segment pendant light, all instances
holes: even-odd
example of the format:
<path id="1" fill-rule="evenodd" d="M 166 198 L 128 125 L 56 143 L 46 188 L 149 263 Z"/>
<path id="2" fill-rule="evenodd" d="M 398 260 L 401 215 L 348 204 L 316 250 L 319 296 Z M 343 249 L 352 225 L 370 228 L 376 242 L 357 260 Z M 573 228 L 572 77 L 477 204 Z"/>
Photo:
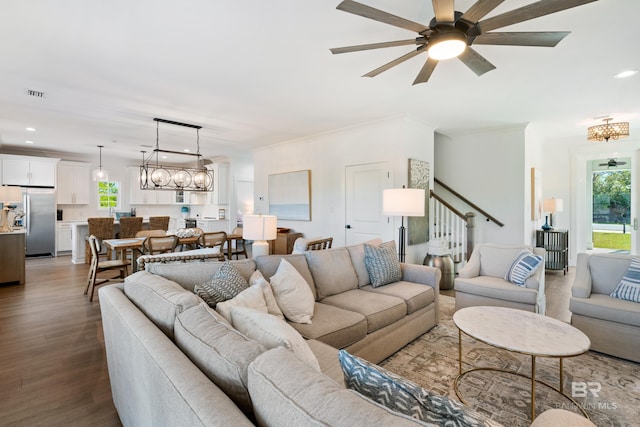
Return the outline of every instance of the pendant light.
<path id="1" fill-rule="evenodd" d="M 93 173 L 93 181 L 104 181 L 108 180 L 108 172 L 104 169 L 102 167 L 102 151 L 103 145 L 98 145 L 99 151 L 99 168 L 94 170 Z"/>

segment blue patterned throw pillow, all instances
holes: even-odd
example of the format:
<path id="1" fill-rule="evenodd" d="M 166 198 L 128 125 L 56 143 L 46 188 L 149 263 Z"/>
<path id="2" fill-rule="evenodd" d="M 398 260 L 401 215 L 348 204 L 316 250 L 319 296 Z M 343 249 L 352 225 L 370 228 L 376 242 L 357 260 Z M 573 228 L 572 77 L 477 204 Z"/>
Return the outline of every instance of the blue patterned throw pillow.
<path id="1" fill-rule="evenodd" d="M 523 250 L 516 258 L 507 272 L 505 280 L 524 288 L 526 279 L 533 275 L 542 264 L 544 261 L 543 257 L 534 254 L 527 250 Z"/>
<path id="2" fill-rule="evenodd" d="M 395 241 L 390 241 L 381 244 L 378 246 L 374 246 L 364 243 L 365 261 L 365 266 L 369 275 L 372 286 L 376 287 L 402 280 L 402 275 L 399 262 L 397 258 L 396 251 Z"/>
<path id="3" fill-rule="evenodd" d="M 347 387 L 372 400 L 394 411 L 422 421 L 440 426 L 462 427 L 497 426 L 497 424 L 472 410 L 467 408 L 462 404 L 443 396 L 424 389 L 412 382 L 393 373 L 350 354 L 344 350 L 339 350 L 339 358 Z"/>
<path id="4" fill-rule="evenodd" d="M 640 303 L 640 259 L 633 257 L 635 258 L 631 258 L 631 263 L 620 282 L 610 295 L 612 297 L 633 302 Z"/>
<path id="5" fill-rule="evenodd" d="M 241 292 L 249 287 L 248 283 L 233 265 L 226 261 L 207 283 L 200 285 L 194 285 L 194 293 L 203 299 L 207 304 L 213 308 L 219 303 L 233 298 Z"/>

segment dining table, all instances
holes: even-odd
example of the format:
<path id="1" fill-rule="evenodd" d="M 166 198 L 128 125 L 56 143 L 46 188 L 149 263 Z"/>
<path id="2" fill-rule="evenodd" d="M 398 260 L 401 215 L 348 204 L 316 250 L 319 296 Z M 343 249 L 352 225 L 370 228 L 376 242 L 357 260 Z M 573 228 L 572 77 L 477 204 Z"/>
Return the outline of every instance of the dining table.
<path id="1" fill-rule="evenodd" d="M 126 259 L 127 251 L 131 251 L 132 254 L 131 259 L 131 272 L 133 273 L 137 271 L 137 266 L 135 253 L 138 252 L 141 256 L 144 252 L 143 247 L 146 237 L 135 237 L 131 238 L 106 239 L 101 242 L 116 253 L 116 258 L 121 259 Z"/>

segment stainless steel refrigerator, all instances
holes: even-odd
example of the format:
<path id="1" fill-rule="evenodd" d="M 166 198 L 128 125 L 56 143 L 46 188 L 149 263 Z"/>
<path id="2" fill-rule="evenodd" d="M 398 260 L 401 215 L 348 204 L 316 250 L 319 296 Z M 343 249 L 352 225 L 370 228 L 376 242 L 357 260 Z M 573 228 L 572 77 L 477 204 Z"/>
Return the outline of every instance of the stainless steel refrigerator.
<path id="1" fill-rule="evenodd" d="M 21 204 L 17 204 L 17 209 L 21 209 L 25 212 L 22 220 L 22 224 L 26 230 L 26 256 L 53 256 L 55 252 L 56 207 L 55 190 L 52 188 L 23 188 L 23 200 Z"/>

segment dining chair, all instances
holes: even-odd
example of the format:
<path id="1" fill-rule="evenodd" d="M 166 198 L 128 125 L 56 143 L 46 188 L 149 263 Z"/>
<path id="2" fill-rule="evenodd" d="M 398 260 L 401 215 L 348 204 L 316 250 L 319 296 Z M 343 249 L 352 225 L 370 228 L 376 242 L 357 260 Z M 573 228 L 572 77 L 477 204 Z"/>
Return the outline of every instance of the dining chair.
<path id="1" fill-rule="evenodd" d="M 143 246 L 143 252 L 148 254 L 149 253 L 148 242 L 147 244 L 148 238 L 149 237 L 164 237 L 166 236 L 166 232 L 162 230 L 139 230 L 135 235 L 135 237 L 146 237 L 147 239 L 144 243 Z"/>
<path id="2" fill-rule="evenodd" d="M 130 238 L 135 237 L 137 232 L 142 230 L 143 217 L 121 217 L 119 221 L 120 225 L 120 238 Z"/>
<path id="3" fill-rule="evenodd" d="M 170 218 L 169 216 L 150 216 L 149 219 L 149 229 L 152 230 L 161 230 L 168 231 Z"/>
<path id="4" fill-rule="evenodd" d="M 223 253 L 223 249 L 227 238 L 227 233 L 223 231 L 219 231 L 217 232 L 206 232 L 201 235 L 200 242 L 200 247 L 205 248 L 218 248 L 221 253 Z"/>
<path id="5" fill-rule="evenodd" d="M 244 255 L 245 258 L 248 258 L 246 247 L 246 241 L 242 238 L 243 228 L 241 227 L 235 227 L 231 234 L 235 236 L 241 236 L 231 239 L 227 239 L 227 248 L 225 249 L 225 253 L 230 260 L 235 256 L 238 260 L 240 255 Z"/>
<path id="6" fill-rule="evenodd" d="M 168 236 L 150 236 L 146 238 L 145 244 L 148 250 L 146 254 L 152 255 L 171 252 L 174 252 L 178 241 L 178 237 L 174 235 Z"/>
<path id="7" fill-rule="evenodd" d="M 88 225 L 88 236 L 94 235 L 99 242 L 106 239 L 110 239 L 114 238 L 114 219 L 111 217 L 93 217 L 87 219 Z M 89 244 L 87 240 L 85 247 L 85 262 L 90 264 L 91 254 Z M 105 248 L 104 252 L 101 252 L 100 255 L 106 256 L 106 260 L 111 258 L 111 251 L 109 248 Z"/>
<path id="8" fill-rule="evenodd" d="M 84 292 L 85 295 L 89 294 L 89 301 L 91 302 L 93 298 L 95 286 L 105 283 L 116 278 L 123 279 L 127 274 L 129 263 L 126 259 L 107 260 L 99 261 L 100 245 L 97 236 L 91 235 L 86 239 L 90 249 L 91 255 L 90 267 L 87 280 L 87 285 Z M 119 276 L 108 278 L 97 279 L 98 273 L 109 270 L 119 270 Z"/>
<path id="9" fill-rule="evenodd" d="M 330 249 L 332 246 L 333 237 L 329 237 L 329 238 L 318 239 L 306 242 L 306 249 L 307 251 L 314 250 L 319 250 Z"/>

